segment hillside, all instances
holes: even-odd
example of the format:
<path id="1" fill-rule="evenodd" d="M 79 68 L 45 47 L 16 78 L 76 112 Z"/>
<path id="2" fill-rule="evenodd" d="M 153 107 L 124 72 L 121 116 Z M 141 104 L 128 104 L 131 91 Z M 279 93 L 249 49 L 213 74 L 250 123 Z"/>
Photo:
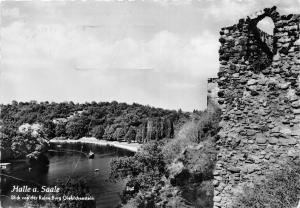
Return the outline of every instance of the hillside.
<path id="1" fill-rule="evenodd" d="M 217 152 L 215 145 L 219 128 L 219 123 L 221 111 L 211 102 L 211 109 L 200 112 L 191 116 L 194 118 L 186 122 L 175 135 L 174 139 L 165 139 L 158 141 L 152 141 L 143 145 L 141 150 L 131 157 L 124 157 L 111 161 L 111 179 L 116 180 L 124 178 L 129 179 L 125 189 L 122 195 L 122 203 L 121 207 L 127 208 L 136 207 L 152 208 L 157 207 L 182 207 L 189 208 L 194 207 L 205 208 L 212 207 L 213 203 L 213 171 L 216 160 Z"/>
<path id="2" fill-rule="evenodd" d="M 188 119 L 190 114 L 186 113 L 168 110 L 135 104 L 130 105 L 125 103 L 111 102 L 96 102 L 80 104 L 74 104 L 73 102 L 55 103 L 43 102 L 39 103 L 34 101 L 30 102 L 17 102 L 15 101 L 11 104 L 5 105 L 1 105 L 1 112 L 0 117 L 1 119 L 2 147 L 7 147 L 15 151 L 12 147 L 21 146 L 20 142 L 24 136 L 24 131 L 30 129 L 32 133 L 37 132 L 42 137 L 47 140 L 54 138 L 64 139 L 68 138 L 73 139 L 78 139 L 82 137 L 89 136 L 112 141 L 123 141 L 143 143 L 152 140 L 159 140 L 163 138 L 172 138 L 174 135 L 174 131 Z M 29 154 L 31 150 L 23 154 L 13 154 L 15 158 L 24 157 L 24 154 Z"/>

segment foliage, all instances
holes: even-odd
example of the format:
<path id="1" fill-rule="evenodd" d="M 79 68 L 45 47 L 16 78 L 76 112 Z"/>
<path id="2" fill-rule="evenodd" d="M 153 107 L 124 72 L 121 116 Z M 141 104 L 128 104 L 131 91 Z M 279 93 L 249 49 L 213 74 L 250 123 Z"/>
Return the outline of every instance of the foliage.
<path id="1" fill-rule="evenodd" d="M 43 102 L 39 103 L 35 101 L 29 102 L 21 102 L 13 101 L 12 104 L 0 105 L 1 111 L 0 118 L 5 126 L 3 132 L 10 137 L 15 135 L 10 130 L 16 129 L 20 126 L 27 123 L 29 124 L 38 123 L 43 125 L 46 136 L 49 140 L 56 137 L 66 137 L 76 139 L 87 136 L 94 136 L 99 139 L 116 140 L 123 140 L 143 142 L 154 139 L 158 140 L 167 137 L 173 137 L 173 124 L 177 125 L 187 118 L 189 113 L 178 112 L 154 107 L 140 105 L 135 103 L 131 105 L 124 103 L 118 103 L 114 101 L 110 103 L 106 102 L 94 102 L 81 104 L 72 102 L 56 103 Z M 150 129 L 148 122 L 153 124 Z M 136 133 L 134 138 L 134 131 Z M 152 136 L 147 136 L 147 134 Z"/>
<path id="2" fill-rule="evenodd" d="M 259 181 L 255 182 L 252 187 L 245 187 L 244 193 L 238 197 L 235 206 L 236 208 L 240 207 L 249 208 L 292 208 L 296 207 L 299 200 L 300 192 L 300 160 L 295 162 L 291 162 L 287 164 L 282 166 L 280 171 L 276 171 L 268 175 L 267 179 L 263 182 Z"/>
<path id="3" fill-rule="evenodd" d="M 5 134 L 2 132 L 0 132 L 0 153 L 1 151 L 0 157 L 1 161 L 3 161 L 11 157 L 12 157 L 11 145 L 11 141 L 9 137 Z"/>
<path id="4" fill-rule="evenodd" d="M 213 207 L 214 185 L 213 187 L 213 185 L 212 180 L 207 180 L 200 183 L 191 183 L 186 186 L 182 187 L 182 194 L 185 199 L 192 204 L 192 207 L 201 208 L 208 208 Z"/>
<path id="5" fill-rule="evenodd" d="M 221 114 L 220 109 L 216 108 L 212 111 L 204 111 L 196 114 L 194 120 L 186 122 L 181 128 L 177 134 L 174 139 L 170 140 L 164 147 L 164 153 L 166 161 L 171 162 L 189 145 L 196 145 L 202 142 L 211 138 L 213 140 L 216 136 L 219 129 L 219 123 Z"/>
<path id="6" fill-rule="evenodd" d="M 137 176 L 146 173 L 152 172 L 156 174 L 157 173 L 162 175 L 165 171 L 165 165 L 164 158 L 162 153 L 162 149 L 161 142 L 157 141 L 152 141 L 143 145 L 141 151 L 137 152 L 134 156 L 130 157 L 124 157 L 112 160 L 111 165 L 111 179 L 117 179 L 124 178 L 128 176 Z"/>
<path id="7" fill-rule="evenodd" d="M 49 146 L 49 145 L 46 139 L 41 135 L 36 135 L 32 134 L 32 130 L 24 133 L 17 133 L 17 135 L 12 138 L 10 142 L 11 144 L 10 148 L 13 154 L 12 157 L 16 159 L 19 158 L 23 158 L 27 155 L 34 152 L 42 153 L 46 152 Z"/>
<path id="8" fill-rule="evenodd" d="M 88 187 L 85 180 L 81 179 L 71 178 L 67 179 L 65 179 L 58 182 L 58 187 L 62 188 L 58 194 L 60 197 L 67 196 L 87 197 L 91 197 L 92 199 L 92 196 Z M 60 208 L 83 208 L 81 207 L 95 208 L 96 206 L 95 200 L 65 200 L 61 202 L 55 201 L 55 205 Z"/>
<path id="9" fill-rule="evenodd" d="M 59 123 L 55 125 L 55 127 L 54 132 L 55 132 L 54 136 L 57 137 L 65 137 L 67 135 L 66 132 L 66 124 L 64 123 Z M 49 122 L 51 122 L 50 120 Z"/>
<path id="10" fill-rule="evenodd" d="M 78 139 L 87 135 L 88 130 L 89 122 L 88 118 L 84 116 L 78 117 L 77 116 L 73 118 L 66 124 L 66 133 L 70 138 L 74 139 Z"/>
<path id="11" fill-rule="evenodd" d="M 114 132 L 112 136 L 113 138 L 113 140 L 118 140 L 122 141 L 126 134 L 127 130 L 128 127 L 124 126 L 126 127 L 117 127 Z"/>
<path id="12" fill-rule="evenodd" d="M 216 135 L 219 130 L 219 123 L 221 114 L 221 110 L 220 109 L 216 109 L 213 111 L 205 111 L 198 117 L 200 118 L 198 122 L 197 120 L 198 134 L 196 140 L 197 143 L 203 141 L 208 138 L 213 137 Z"/>
<path id="13" fill-rule="evenodd" d="M 29 157 L 33 156 L 41 155 L 46 152 L 49 146 L 46 134 L 43 129 L 40 125 L 31 125 L 27 124 L 14 129 L 12 125 L 2 125 L 0 129 L 0 143 L 1 157 L 1 161 L 5 161 L 11 159 L 23 159 L 29 156 Z M 36 158 L 35 156 L 31 158 Z"/>
<path id="14" fill-rule="evenodd" d="M 134 141 L 136 137 L 136 130 L 132 127 L 130 127 L 125 136 L 125 140 L 128 142 Z"/>
<path id="15" fill-rule="evenodd" d="M 49 121 L 45 121 L 43 124 L 43 127 L 46 138 L 54 138 L 56 134 L 56 125 L 52 122 L 48 120 Z M 65 132 L 65 128 L 64 130 L 60 130 L 64 132 Z M 58 130 L 57 130 L 58 132 L 60 131 Z M 59 132 L 58 134 L 60 134 Z"/>
<path id="16" fill-rule="evenodd" d="M 152 207 L 162 203 L 172 207 L 179 205 L 182 207 L 190 207 L 182 195 L 181 185 L 174 185 L 170 183 L 170 173 L 168 168 L 176 159 L 181 158 L 184 168 L 190 170 L 190 173 L 195 175 L 193 180 L 203 173 L 209 172 L 213 165 L 213 151 L 193 148 L 207 141 L 213 141 L 218 130 L 218 124 L 220 111 L 206 111 L 202 112 L 196 111 L 193 114 L 181 112 L 183 110 L 173 111 L 136 104 L 129 105 L 125 103 L 118 103 L 114 101 L 110 103 L 105 102 L 97 103 L 96 102 L 80 104 L 68 103 L 50 103 L 46 102 L 42 103 L 32 102 L 27 103 L 15 102 L 11 105 L 1 105 L 2 110 L 0 115 L 0 119 L 4 120 L 6 135 L 13 135 L 11 138 L 19 136 L 17 129 L 21 125 L 25 123 L 41 123 L 44 129 L 44 137 L 48 139 L 55 137 L 65 137 L 77 139 L 86 136 L 94 136 L 99 139 L 135 141 L 145 143 L 140 151 L 131 157 L 125 157 L 112 160 L 111 165 L 111 179 L 116 180 L 124 178 L 128 180 L 126 188 L 122 196 L 123 203 L 134 201 L 137 203 L 137 207 Z M 192 146 L 191 152 L 195 151 L 195 158 L 190 157 L 191 154 L 183 155 L 188 145 Z M 18 152 L 24 144 L 19 141 L 23 138 L 17 138 L 16 141 L 22 145 L 16 146 L 14 151 Z M 177 130 L 190 118 L 194 119 L 189 122 L 178 132 Z M 203 144 L 206 147 L 213 149 L 213 145 Z M 36 147 L 32 144 L 30 151 L 34 151 Z M 174 140 L 170 140 L 175 134 L 177 135 Z"/>
<path id="17" fill-rule="evenodd" d="M 137 152 L 134 156 L 130 157 L 125 157 L 112 160 L 111 165 L 111 174 L 110 178 L 113 180 L 117 180 L 123 178 L 129 178 L 127 185 L 132 191 L 124 191 L 123 196 L 123 201 L 126 201 L 131 198 L 137 193 L 141 190 L 145 190 L 149 189 L 155 185 L 161 178 L 165 174 L 166 168 L 161 147 L 162 143 L 157 141 L 153 141 L 143 145 L 143 146 L 141 151 Z"/>
<path id="18" fill-rule="evenodd" d="M 91 134 L 92 136 L 98 139 L 102 139 L 103 136 L 105 131 L 104 127 L 102 125 L 98 125 L 96 126 L 92 129 Z"/>
<path id="19" fill-rule="evenodd" d="M 143 145 L 142 150 L 138 152 L 132 157 L 119 158 L 112 161 L 111 166 L 111 179 L 125 178 L 129 179 L 125 190 L 122 195 L 124 207 L 138 207 L 142 208 L 163 207 L 193 207 L 206 208 L 212 206 L 212 172 L 216 157 L 216 151 L 214 145 L 216 135 L 219 129 L 218 124 L 220 116 L 220 112 L 217 108 L 215 111 L 196 112 L 191 116 L 195 119 L 186 123 L 179 131 L 174 139 L 166 139 L 159 142 L 153 141 L 148 144 Z M 163 120 L 157 120 L 147 124 L 152 128 L 163 123 Z M 186 189 L 193 186 L 193 190 Z M 141 132 L 136 133 L 141 135 Z M 156 133 L 154 130 L 154 137 Z"/>
<path id="20" fill-rule="evenodd" d="M 160 182 L 150 189 L 145 191 L 139 191 L 134 198 L 130 199 L 127 203 L 123 205 L 123 208 L 131 208 L 135 207 L 140 208 L 144 208 L 165 207 L 187 208 L 191 208 L 194 206 L 190 206 L 188 202 L 180 196 L 180 191 L 178 188 L 171 185 L 166 181 L 163 178 Z"/>

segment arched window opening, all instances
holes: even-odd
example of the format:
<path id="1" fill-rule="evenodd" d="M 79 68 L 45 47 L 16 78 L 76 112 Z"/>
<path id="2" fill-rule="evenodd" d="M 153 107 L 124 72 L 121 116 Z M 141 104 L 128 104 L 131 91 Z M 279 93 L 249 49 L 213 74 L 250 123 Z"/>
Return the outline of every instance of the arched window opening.
<path id="1" fill-rule="evenodd" d="M 273 20 L 269 17 L 264 17 L 263 19 L 258 22 L 256 26 L 259 37 L 259 38 L 263 44 L 264 44 L 268 47 L 270 52 L 270 56 L 275 53 L 274 39 L 273 34 L 274 36 L 274 30 L 275 26 Z"/>
<path id="2" fill-rule="evenodd" d="M 269 14 L 264 14 L 255 19 L 252 20 L 249 25 L 249 28 L 254 37 L 256 46 L 260 49 L 256 51 L 253 53 L 257 53 L 258 56 L 253 56 L 253 68 L 257 71 L 261 71 L 265 69 L 267 67 L 271 65 L 273 58 L 277 51 L 276 46 L 276 38 L 274 38 L 274 31 L 275 25 L 273 21 L 268 15 Z"/>
<path id="3" fill-rule="evenodd" d="M 266 33 L 272 36 L 274 35 L 274 30 L 275 26 L 273 20 L 269 17 L 265 17 L 265 18 L 258 22 L 257 27 L 257 28 Z"/>

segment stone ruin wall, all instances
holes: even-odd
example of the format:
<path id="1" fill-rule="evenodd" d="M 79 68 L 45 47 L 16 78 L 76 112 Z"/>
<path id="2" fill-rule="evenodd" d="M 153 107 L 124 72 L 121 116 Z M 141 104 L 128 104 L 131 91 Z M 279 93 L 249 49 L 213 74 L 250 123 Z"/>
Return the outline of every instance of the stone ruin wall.
<path id="1" fill-rule="evenodd" d="M 217 80 L 211 80 L 210 85 L 217 87 L 213 83 L 218 82 L 217 102 L 221 105 L 223 114 L 220 124 L 219 140 L 217 142 L 217 147 L 219 151 L 218 158 L 214 172 L 214 208 L 229 208 L 244 185 L 248 185 L 255 180 L 262 180 L 265 174 L 279 168 L 279 164 L 289 159 L 294 160 L 299 157 L 300 151 L 300 44 L 299 36 L 300 15 L 280 15 L 275 7 L 265 9 L 253 16 L 242 19 L 235 25 L 220 29 L 220 40 L 221 46 L 219 52 L 220 67 Z M 266 34 L 257 28 L 257 23 L 266 17 L 270 17 L 273 21 L 275 26 L 273 36 Z"/>

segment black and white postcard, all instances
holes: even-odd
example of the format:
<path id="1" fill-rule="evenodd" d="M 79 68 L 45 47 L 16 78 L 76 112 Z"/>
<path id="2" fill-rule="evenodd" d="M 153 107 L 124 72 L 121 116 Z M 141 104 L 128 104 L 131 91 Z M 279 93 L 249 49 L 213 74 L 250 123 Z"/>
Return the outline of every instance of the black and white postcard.
<path id="1" fill-rule="evenodd" d="M 221 208 L 300 208 L 300 0 L 83 0 L 0 0 L 0 208 Z"/>

